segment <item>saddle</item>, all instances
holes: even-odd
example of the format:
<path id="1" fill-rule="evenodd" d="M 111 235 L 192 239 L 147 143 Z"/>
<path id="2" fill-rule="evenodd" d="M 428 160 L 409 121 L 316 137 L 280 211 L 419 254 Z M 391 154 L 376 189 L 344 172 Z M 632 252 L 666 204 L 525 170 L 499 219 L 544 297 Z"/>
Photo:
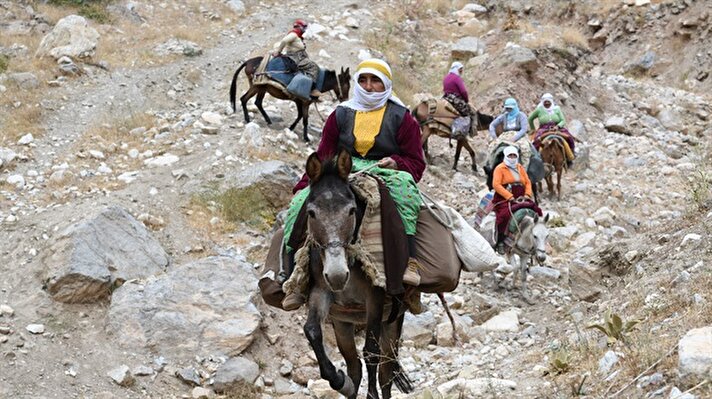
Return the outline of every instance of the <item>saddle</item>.
<path id="1" fill-rule="evenodd" d="M 313 82 L 311 78 L 305 74 L 299 72 L 296 62 L 290 57 L 283 55 L 275 57 L 267 54 L 262 60 L 256 71 L 253 81 L 253 85 L 268 85 L 282 91 L 284 95 L 290 98 L 298 97 L 305 100 L 309 100 Z M 316 86 L 317 90 L 322 91 L 326 69 L 320 68 Z"/>
<path id="2" fill-rule="evenodd" d="M 537 147 L 539 147 L 545 142 L 551 140 L 556 140 L 562 145 L 564 154 L 566 158 L 571 162 L 574 158 L 574 154 L 570 147 L 568 142 L 565 137 L 564 133 L 554 130 L 543 133 L 537 140 L 538 144 Z"/>
<path id="3" fill-rule="evenodd" d="M 452 125 L 455 120 L 456 119 L 461 117 L 458 111 L 453 107 L 451 103 L 444 99 L 440 98 L 430 98 L 423 101 L 428 107 L 428 119 L 423 124 L 429 127 L 429 128 L 441 131 L 450 135 Z"/>

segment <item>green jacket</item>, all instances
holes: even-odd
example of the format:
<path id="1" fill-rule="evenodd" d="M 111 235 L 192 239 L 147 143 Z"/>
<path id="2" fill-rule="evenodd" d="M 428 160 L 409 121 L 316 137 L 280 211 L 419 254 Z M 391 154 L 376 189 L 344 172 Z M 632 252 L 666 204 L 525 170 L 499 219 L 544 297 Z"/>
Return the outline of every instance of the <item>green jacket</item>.
<path id="1" fill-rule="evenodd" d="M 555 108 L 554 112 L 550 114 L 542 107 L 538 106 L 530 115 L 528 118 L 528 122 L 531 130 L 535 130 L 534 120 L 538 118 L 540 126 L 544 125 L 548 123 L 556 123 L 560 127 L 564 127 L 566 122 L 562 112 L 558 106 Z"/>

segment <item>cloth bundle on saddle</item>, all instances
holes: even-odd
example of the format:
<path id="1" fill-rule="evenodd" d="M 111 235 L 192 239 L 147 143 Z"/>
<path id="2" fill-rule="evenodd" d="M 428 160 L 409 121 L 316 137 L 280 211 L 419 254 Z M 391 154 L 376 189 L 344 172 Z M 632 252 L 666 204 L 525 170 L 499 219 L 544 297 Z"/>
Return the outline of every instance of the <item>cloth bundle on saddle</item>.
<path id="1" fill-rule="evenodd" d="M 513 213 L 509 221 L 504 242 L 506 246 L 511 248 L 515 241 L 517 235 L 520 230 L 520 225 L 524 217 L 528 216 L 533 217 L 537 216 L 537 212 L 534 209 L 535 203 L 528 201 L 520 205 L 522 206 L 512 212 Z"/>
<path id="2" fill-rule="evenodd" d="M 493 252 L 484 239 L 469 226 L 460 215 L 444 206 L 447 216 L 422 205 L 417 224 L 416 244 L 417 258 L 422 267 L 420 271 L 421 281 L 417 291 L 425 293 L 451 292 L 457 287 L 462 266 L 467 270 L 476 271 L 492 270 L 503 261 Z M 355 242 L 347 248 L 349 258 L 359 262 L 374 285 L 385 288 L 389 294 L 398 295 L 403 292 L 402 278 L 407 262 L 407 243 L 402 223 L 387 188 L 376 178 L 366 174 L 351 176 L 352 188 L 358 199 L 364 202 L 365 206 Z M 277 308 L 282 308 L 282 301 L 288 292 L 306 292 L 309 284 L 310 245 L 308 237 L 295 256 L 295 267 L 289 279 L 282 285 L 275 281 L 281 266 L 287 261 L 283 251 L 283 233 L 281 229 L 274 234 L 259 284 L 262 296 L 266 303 Z M 449 219 L 444 224 L 443 219 Z"/>
<path id="3" fill-rule="evenodd" d="M 566 138 L 569 134 L 565 132 L 557 130 L 550 130 L 539 135 L 533 143 L 534 147 L 538 150 L 545 143 L 552 140 L 556 140 L 561 147 L 565 157 L 568 161 L 573 161 L 575 156 Z"/>
<path id="4" fill-rule="evenodd" d="M 321 91 L 324 81 L 325 69 L 319 68 L 319 74 L 316 85 L 309 76 L 303 73 L 299 72 L 296 62 L 289 57 L 282 55 L 275 57 L 270 55 L 264 56 L 255 73 L 253 84 L 258 85 L 270 85 L 282 91 L 286 95 L 300 98 L 306 100 L 310 100 L 310 93 L 313 87 Z"/>
<path id="5" fill-rule="evenodd" d="M 452 138 L 457 139 L 474 133 L 471 128 L 472 122 L 469 117 L 462 117 L 452 104 L 446 100 L 441 98 L 430 98 L 423 101 L 428 106 L 428 118 L 423 124 L 434 130 Z"/>

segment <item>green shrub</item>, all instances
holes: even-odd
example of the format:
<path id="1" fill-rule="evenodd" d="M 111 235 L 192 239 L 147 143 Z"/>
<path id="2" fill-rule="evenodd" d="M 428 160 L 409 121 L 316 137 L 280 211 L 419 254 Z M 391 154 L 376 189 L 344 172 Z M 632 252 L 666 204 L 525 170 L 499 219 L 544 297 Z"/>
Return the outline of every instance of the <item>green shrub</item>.
<path id="1" fill-rule="evenodd" d="M 73 8 L 77 10 L 78 14 L 99 23 L 104 24 L 111 22 L 111 16 L 105 7 L 112 1 L 108 0 L 48 0 L 49 4 L 57 6 Z"/>
<path id="2" fill-rule="evenodd" d="M 2 73 L 6 72 L 9 66 L 9 57 L 5 55 L 0 55 L 0 73 Z"/>

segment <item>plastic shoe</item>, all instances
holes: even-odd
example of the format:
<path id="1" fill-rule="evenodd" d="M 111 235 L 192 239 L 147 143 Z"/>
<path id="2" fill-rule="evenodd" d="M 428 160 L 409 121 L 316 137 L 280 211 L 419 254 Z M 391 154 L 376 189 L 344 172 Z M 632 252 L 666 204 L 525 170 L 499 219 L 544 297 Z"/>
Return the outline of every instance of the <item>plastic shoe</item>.
<path id="1" fill-rule="evenodd" d="M 418 261 L 414 258 L 409 258 L 408 265 L 403 277 L 403 283 L 414 286 L 419 286 L 421 278 L 419 272 L 421 266 Z"/>
<path id="2" fill-rule="evenodd" d="M 299 293 L 291 293 L 286 295 L 282 302 L 282 308 L 286 311 L 291 311 L 295 310 L 299 308 L 306 303 L 306 297 Z"/>

